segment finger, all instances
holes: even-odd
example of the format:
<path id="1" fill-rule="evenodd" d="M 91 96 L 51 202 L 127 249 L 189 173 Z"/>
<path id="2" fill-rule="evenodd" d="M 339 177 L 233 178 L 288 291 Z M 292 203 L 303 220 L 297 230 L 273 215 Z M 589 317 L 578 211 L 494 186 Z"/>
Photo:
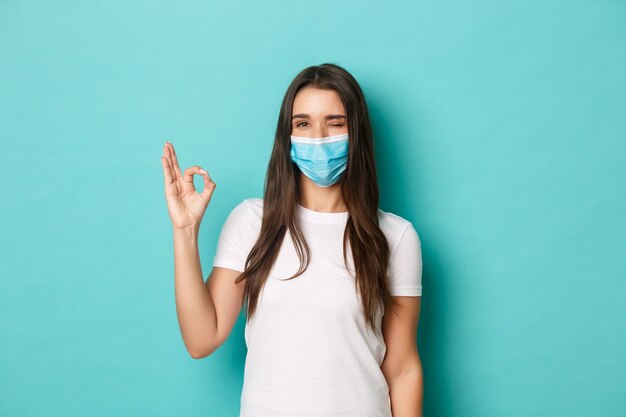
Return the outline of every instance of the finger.
<path id="1" fill-rule="evenodd" d="M 203 174 L 204 186 L 204 188 L 201 194 L 200 194 L 204 201 L 210 201 L 211 196 L 216 186 L 215 182 L 211 179 L 209 173 L 204 170 L 200 170 L 200 173 Z"/>
<path id="2" fill-rule="evenodd" d="M 176 178 L 182 178 L 181 171 L 175 150 L 172 143 L 168 141 L 167 140 L 166 144 L 169 148 L 173 164 L 172 163 L 175 172 Z"/>
<path id="3" fill-rule="evenodd" d="M 170 174 L 172 178 L 172 182 L 176 181 L 176 177 L 175 172 L 173 168 L 173 162 L 171 156 L 171 152 L 169 148 L 165 142 L 164 147 L 164 155 L 168 162 L 168 167 Z"/>
<path id="4" fill-rule="evenodd" d="M 167 157 L 163 156 L 162 156 L 161 160 L 164 173 L 164 177 L 165 185 L 168 186 L 172 184 L 173 183 L 173 179 L 171 174 L 171 170 L 169 166 L 169 161 Z"/>
<path id="5" fill-rule="evenodd" d="M 201 167 L 200 167 L 196 165 L 185 169 L 184 173 L 183 180 L 185 183 L 189 183 L 193 185 L 193 175 L 203 175 L 200 173 Z"/>

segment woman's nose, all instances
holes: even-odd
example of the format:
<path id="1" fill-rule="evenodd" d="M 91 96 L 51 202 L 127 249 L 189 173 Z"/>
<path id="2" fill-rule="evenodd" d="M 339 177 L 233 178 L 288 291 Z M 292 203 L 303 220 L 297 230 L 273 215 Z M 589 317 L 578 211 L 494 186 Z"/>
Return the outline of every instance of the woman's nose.
<path id="1" fill-rule="evenodd" d="M 318 138 L 322 138 L 327 136 L 327 130 L 325 126 L 317 126 L 314 130 L 314 137 Z"/>

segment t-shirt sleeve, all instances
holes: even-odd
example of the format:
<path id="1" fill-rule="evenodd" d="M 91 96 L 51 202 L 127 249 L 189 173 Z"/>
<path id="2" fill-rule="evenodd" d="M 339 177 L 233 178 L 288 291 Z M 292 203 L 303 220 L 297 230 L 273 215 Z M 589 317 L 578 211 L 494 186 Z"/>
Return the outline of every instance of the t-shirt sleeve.
<path id="1" fill-rule="evenodd" d="M 250 249 L 251 237 L 250 233 L 252 232 L 249 203 L 244 200 L 232 209 L 221 229 L 218 239 L 215 255 L 213 259 L 213 266 L 223 267 L 243 272 L 246 259 Z"/>
<path id="2" fill-rule="evenodd" d="M 390 276 L 389 289 L 392 296 L 421 296 L 422 292 L 422 262 L 421 241 L 412 223 L 409 223 L 405 229 L 398 243 L 392 253 L 390 259 Z"/>

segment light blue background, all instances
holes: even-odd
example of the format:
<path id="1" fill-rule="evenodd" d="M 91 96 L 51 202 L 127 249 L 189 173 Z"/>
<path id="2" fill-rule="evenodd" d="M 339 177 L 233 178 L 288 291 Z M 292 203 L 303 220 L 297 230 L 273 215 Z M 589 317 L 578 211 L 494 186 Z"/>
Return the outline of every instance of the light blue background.
<path id="1" fill-rule="evenodd" d="M 246 197 L 260 197 L 281 99 L 290 81 L 303 67 L 328 61 L 342 65 L 355 76 L 366 93 L 374 127 L 383 209 L 412 220 L 422 240 L 424 261 L 422 310 L 418 338 L 425 376 L 425 415 L 433 417 L 542 416 L 623 416 L 626 410 L 625 305 L 626 283 L 626 4 L 621 1 L 558 1 L 270 2 L 0 1 L 0 130 L 2 193 L 0 246 L 2 273 L 0 284 L 0 416 L 237 416 L 244 364 L 243 315 L 226 344 L 210 357 L 196 361 L 186 353 L 178 326 L 174 302 L 172 233 L 165 204 L 160 156 L 166 138 L 175 144 L 183 167 L 197 164 L 207 169 L 218 185 L 201 227 L 200 246 L 204 276 L 209 275 L 218 232 L 230 209 Z"/>

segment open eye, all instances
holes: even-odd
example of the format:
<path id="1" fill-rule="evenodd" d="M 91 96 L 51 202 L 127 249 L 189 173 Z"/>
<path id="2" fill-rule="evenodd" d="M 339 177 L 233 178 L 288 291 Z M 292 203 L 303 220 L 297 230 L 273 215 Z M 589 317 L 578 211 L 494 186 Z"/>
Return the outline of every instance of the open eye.
<path id="1" fill-rule="evenodd" d="M 296 127 L 300 127 L 301 123 L 308 123 L 305 121 L 300 121 L 302 122 L 298 122 L 296 125 Z"/>

